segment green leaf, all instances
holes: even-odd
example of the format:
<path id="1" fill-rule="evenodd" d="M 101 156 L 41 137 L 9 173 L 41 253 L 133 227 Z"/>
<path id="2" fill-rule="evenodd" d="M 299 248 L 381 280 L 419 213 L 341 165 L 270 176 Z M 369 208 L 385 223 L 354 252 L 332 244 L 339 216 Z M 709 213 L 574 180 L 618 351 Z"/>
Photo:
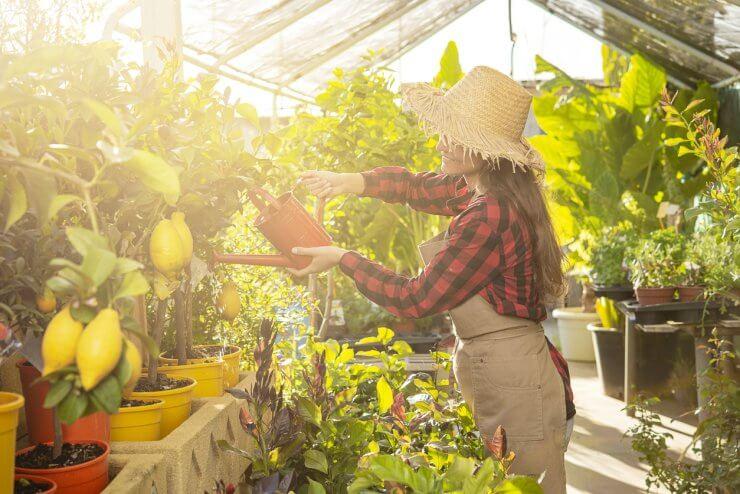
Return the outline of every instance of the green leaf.
<path id="1" fill-rule="evenodd" d="M 255 455 L 252 452 L 241 449 L 231 445 L 225 440 L 222 439 L 217 441 L 217 444 L 221 450 L 238 455 L 239 456 L 252 460 L 256 459 Z"/>
<path id="2" fill-rule="evenodd" d="M 305 420 L 317 426 L 320 426 L 322 420 L 321 409 L 312 401 L 306 397 L 298 397 L 297 402 L 297 410 L 300 416 Z"/>
<path id="3" fill-rule="evenodd" d="M 620 177 L 626 180 L 630 180 L 636 177 L 650 165 L 652 164 L 660 145 L 660 136 L 664 127 L 661 122 L 657 122 L 646 129 L 642 139 L 634 143 L 627 151 L 623 157 L 620 172 Z"/>
<path id="4" fill-rule="evenodd" d="M 459 55 L 457 46 L 454 41 L 449 41 L 444 51 L 439 64 L 440 68 L 433 80 L 432 85 L 439 88 L 448 89 L 458 82 L 464 76 L 459 60 Z"/>
<path id="5" fill-rule="evenodd" d="M 58 405 L 69 393 L 72 389 L 73 385 L 72 381 L 61 379 L 52 383 L 44 401 L 44 408 L 52 408 Z"/>
<path id="6" fill-rule="evenodd" d="M 388 345 L 392 340 L 395 334 L 390 328 L 384 327 L 379 327 L 378 330 L 378 338 L 380 342 L 384 345 Z"/>
<path id="7" fill-rule="evenodd" d="M 136 336 L 143 345 L 144 345 L 151 356 L 156 357 L 161 353 L 159 347 L 153 338 L 149 335 L 145 333 L 138 327 L 138 323 L 132 317 L 124 317 L 121 321 L 121 327 L 123 330 Z"/>
<path id="8" fill-rule="evenodd" d="M 132 158 L 122 164 L 136 174 L 146 186 L 155 191 L 161 193 L 169 204 L 175 204 L 181 193 L 179 178 L 176 170 L 168 164 L 160 157 L 147 151 L 141 150 L 134 150 Z"/>
<path id="9" fill-rule="evenodd" d="M 88 396 L 83 393 L 71 392 L 66 397 L 58 406 L 57 410 L 61 422 L 70 425 L 80 418 L 84 413 L 88 406 Z"/>
<path id="10" fill-rule="evenodd" d="M 651 63 L 639 54 L 631 56 L 629 69 L 622 78 L 620 88 L 620 95 L 619 104 L 631 112 L 637 107 L 650 107 L 657 101 L 661 94 L 662 90 L 666 84 L 666 76 L 663 69 Z"/>
<path id="11" fill-rule="evenodd" d="M 503 481 L 496 486 L 493 491 L 494 494 L 542 494 L 543 490 L 536 480 L 530 477 L 522 476 L 515 476 Z"/>
<path id="12" fill-rule="evenodd" d="M 410 345 L 406 341 L 402 340 L 397 340 L 391 345 L 391 349 L 397 353 L 401 357 L 413 354 L 415 352 Z"/>
<path id="13" fill-rule="evenodd" d="M 319 471 L 326 474 L 328 473 L 328 464 L 326 456 L 322 452 L 317 450 L 312 449 L 305 452 L 304 455 L 305 467 Z"/>
<path id="14" fill-rule="evenodd" d="M 479 468 L 475 475 L 475 476 L 469 478 L 463 483 L 462 494 L 487 494 L 489 491 L 489 484 L 494 480 L 494 467 L 492 458 L 487 458 Z"/>
<path id="15" fill-rule="evenodd" d="M 68 227 L 65 231 L 68 239 L 77 252 L 84 257 L 90 248 L 107 249 L 107 242 L 104 237 L 87 229 L 79 227 Z"/>
<path id="16" fill-rule="evenodd" d="M 43 219 L 43 223 L 47 223 L 53 220 L 60 210 L 61 210 L 67 205 L 77 201 L 81 202 L 83 200 L 79 197 L 74 195 L 68 194 L 59 194 L 54 197 L 49 204 L 48 209 L 46 213 L 46 217 Z"/>
<path id="17" fill-rule="evenodd" d="M 257 111 L 255 107 L 248 103 L 241 103 L 236 105 L 236 109 L 237 113 L 249 121 L 255 128 L 260 129 L 261 127 L 259 117 Z"/>
<path id="18" fill-rule="evenodd" d="M 94 287 L 96 288 L 106 281 L 113 271 L 115 267 L 116 255 L 109 250 L 96 247 L 90 247 L 85 255 L 81 266 L 81 270 L 92 282 Z"/>
<path id="19" fill-rule="evenodd" d="M 413 477 L 413 471 L 409 465 L 404 462 L 401 458 L 389 455 L 378 455 L 370 459 L 369 470 L 382 480 L 387 481 L 399 482 L 405 485 L 410 485 Z"/>
<path id="20" fill-rule="evenodd" d="M 4 231 L 7 232 L 25 213 L 28 207 L 28 203 L 25 189 L 16 176 L 11 175 L 8 180 L 8 210 L 6 214 L 6 221 Z"/>
<path id="21" fill-rule="evenodd" d="M 149 285 L 146 279 L 142 273 L 138 271 L 133 271 L 126 274 L 114 297 L 114 300 L 126 297 L 132 297 L 145 294 L 149 291 Z"/>
<path id="22" fill-rule="evenodd" d="M 26 193 L 28 197 L 29 207 L 34 213 L 37 219 L 41 224 L 45 224 L 49 217 L 49 211 L 51 203 L 56 196 L 57 192 L 57 186 L 54 177 L 50 174 L 38 170 L 28 169 L 23 169 L 22 172 L 26 186 Z"/>
<path id="23" fill-rule="evenodd" d="M 444 476 L 445 479 L 453 484 L 462 483 L 468 478 L 472 477 L 477 466 L 475 460 L 471 458 L 467 458 L 460 456 L 454 456 L 452 463 L 448 468 Z"/>
<path id="24" fill-rule="evenodd" d="M 323 486 L 317 482 L 310 478 L 308 478 L 309 484 L 307 492 L 307 494 L 326 494 L 326 492 Z"/>
<path id="25" fill-rule="evenodd" d="M 665 145 L 670 147 L 678 145 L 688 141 L 684 138 L 678 137 L 676 138 L 670 138 L 665 140 L 664 143 Z"/>
<path id="26" fill-rule="evenodd" d="M 679 146 L 678 154 L 678 158 L 688 154 L 692 154 L 694 153 L 693 149 L 690 148 L 685 146 Z"/>
<path id="27" fill-rule="evenodd" d="M 117 412 L 121 401 L 121 394 L 122 390 L 117 378 L 111 374 L 105 378 L 92 390 L 92 394 L 100 407 L 109 414 L 113 414 Z"/>
<path id="28" fill-rule="evenodd" d="M 376 392 L 378 401 L 379 411 L 382 414 L 386 413 L 389 410 L 393 403 L 393 392 L 385 377 L 381 377 L 376 384 Z"/>
<path id="29" fill-rule="evenodd" d="M 96 115 L 101 121 L 115 136 L 120 138 L 123 133 L 123 125 L 112 109 L 105 104 L 90 98 L 83 98 L 82 103 Z"/>
<path id="30" fill-rule="evenodd" d="M 123 257 L 117 258 L 115 268 L 113 274 L 116 275 L 120 275 L 128 273 L 137 270 L 143 269 L 145 267 L 140 263 L 132 259 Z"/>

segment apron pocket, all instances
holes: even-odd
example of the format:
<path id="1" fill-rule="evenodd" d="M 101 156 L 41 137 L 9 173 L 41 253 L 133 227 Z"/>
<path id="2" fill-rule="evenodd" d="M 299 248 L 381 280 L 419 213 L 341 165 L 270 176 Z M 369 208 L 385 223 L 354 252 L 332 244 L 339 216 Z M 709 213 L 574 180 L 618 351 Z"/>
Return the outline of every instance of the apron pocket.
<path id="1" fill-rule="evenodd" d="M 509 439 L 520 441 L 535 441 L 542 440 L 544 436 L 543 417 L 543 402 L 538 357 L 534 354 L 523 356 L 516 360 L 504 361 L 498 360 L 490 361 L 485 357 L 471 357 L 476 421 L 482 434 L 490 438 L 498 425 L 503 426 Z"/>

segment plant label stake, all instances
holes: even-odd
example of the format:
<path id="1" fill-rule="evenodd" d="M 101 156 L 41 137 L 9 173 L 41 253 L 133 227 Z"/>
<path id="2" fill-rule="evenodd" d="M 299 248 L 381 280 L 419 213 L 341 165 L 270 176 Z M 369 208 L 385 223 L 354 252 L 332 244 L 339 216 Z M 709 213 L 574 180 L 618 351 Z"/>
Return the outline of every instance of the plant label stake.
<path id="1" fill-rule="evenodd" d="M 260 231 L 282 255 L 242 254 L 228 254 L 214 253 L 213 262 L 221 263 L 285 267 L 300 269 L 307 267 L 311 263 L 312 257 L 294 255 L 291 250 L 296 247 L 315 247 L 331 245 L 331 238 L 319 222 L 323 216 L 323 212 L 325 201 L 321 200 L 317 209 L 317 219 L 312 218 L 291 192 L 286 193 L 276 198 L 263 189 L 255 188 L 248 192 L 249 200 L 259 209 L 260 213 L 254 224 Z"/>

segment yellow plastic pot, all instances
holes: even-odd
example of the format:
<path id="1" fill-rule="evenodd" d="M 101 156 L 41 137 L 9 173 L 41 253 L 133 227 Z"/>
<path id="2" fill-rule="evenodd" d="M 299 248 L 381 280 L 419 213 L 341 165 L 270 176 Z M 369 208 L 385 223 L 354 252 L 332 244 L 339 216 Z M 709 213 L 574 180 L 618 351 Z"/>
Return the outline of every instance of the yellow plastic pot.
<path id="1" fill-rule="evenodd" d="M 172 377 L 188 377 L 194 379 L 197 383 L 193 393 L 194 397 L 218 397 L 222 395 L 224 391 L 224 361 L 206 361 L 208 362 L 186 364 L 184 365 L 161 365 L 158 370 L 159 373 Z"/>
<path id="2" fill-rule="evenodd" d="M 159 391 L 135 392 L 132 393 L 130 399 L 141 400 L 148 400 L 159 399 L 164 402 L 162 409 L 162 415 L 160 427 L 160 438 L 163 438 L 185 421 L 190 415 L 193 393 L 197 383 L 193 378 L 191 384 L 184 387 L 170 390 Z"/>
<path id="3" fill-rule="evenodd" d="M 224 347 L 220 345 L 198 345 L 193 348 L 223 348 L 225 353 L 221 357 L 199 358 L 186 359 L 188 363 L 202 363 L 210 361 L 223 359 L 224 364 L 224 383 L 225 387 L 233 387 L 237 385 L 239 381 L 240 364 L 242 353 L 242 349 L 235 345 L 231 345 Z M 177 359 L 164 357 L 164 352 L 158 360 L 165 365 L 177 365 Z"/>
<path id="4" fill-rule="evenodd" d="M 24 399 L 22 395 L 8 392 L 0 392 L 0 492 L 13 492 L 14 488 L 14 472 L 16 431 L 18 423 L 18 416 L 20 408 L 24 406 Z"/>
<path id="5" fill-rule="evenodd" d="M 118 409 L 118 413 L 110 416 L 111 436 L 111 441 L 155 441 L 161 439 L 161 425 L 163 413 L 164 403 L 163 399 L 157 399 L 144 406 L 130 407 L 122 407 Z"/>

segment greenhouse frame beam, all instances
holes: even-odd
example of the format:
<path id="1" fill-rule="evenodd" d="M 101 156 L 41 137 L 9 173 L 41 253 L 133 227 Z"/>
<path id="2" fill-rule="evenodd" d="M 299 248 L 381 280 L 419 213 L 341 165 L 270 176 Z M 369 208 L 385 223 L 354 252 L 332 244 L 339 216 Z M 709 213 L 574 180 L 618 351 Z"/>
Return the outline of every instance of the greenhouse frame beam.
<path id="1" fill-rule="evenodd" d="M 426 3 L 429 0 L 410 0 L 401 8 L 389 12 L 375 19 L 373 23 L 353 33 L 348 37 L 331 47 L 324 53 L 314 58 L 309 62 L 301 67 L 290 75 L 290 78 L 286 81 L 286 85 L 292 84 L 306 75 L 315 70 L 364 39 L 374 34 L 411 11 Z"/>
<path id="2" fill-rule="evenodd" d="M 429 38 L 430 31 L 444 27 L 452 23 L 465 14 L 485 1 L 486 0 L 472 0 L 454 10 L 449 11 L 435 18 L 421 31 L 407 43 L 407 45 L 400 49 L 381 57 L 375 65 L 383 64 L 396 61 L 401 57 L 418 46 Z M 441 25 L 437 24 L 442 20 Z"/>
<path id="3" fill-rule="evenodd" d="M 319 0 L 312 5 L 305 9 L 296 11 L 293 15 L 280 20 L 272 26 L 267 28 L 261 33 L 259 33 L 254 37 L 234 47 L 219 57 L 213 65 L 215 69 L 222 65 L 282 31 L 289 26 L 297 22 L 332 1 L 333 0 Z"/>
<path id="4" fill-rule="evenodd" d="M 641 20 L 603 0 L 587 0 L 591 3 L 599 7 L 604 11 L 623 21 L 647 32 L 651 35 L 660 39 L 680 50 L 686 51 L 691 55 L 707 64 L 730 74 L 735 74 L 738 70 L 731 65 L 714 57 L 686 42 L 658 29 L 650 24 Z"/>
<path id="5" fill-rule="evenodd" d="M 587 35 L 597 40 L 622 54 L 627 57 L 629 57 L 633 54 L 628 50 L 620 46 L 616 43 L 605 38 L 587 29 L 558 12 L 535 0 L 530 0 L 530 2 L 562 20 Z M 666 69 L 666 74 L 667 80 L 677 87 L 683 89 L 689 89 L 693 87 L 692 85 L 672 75 Z"/>

